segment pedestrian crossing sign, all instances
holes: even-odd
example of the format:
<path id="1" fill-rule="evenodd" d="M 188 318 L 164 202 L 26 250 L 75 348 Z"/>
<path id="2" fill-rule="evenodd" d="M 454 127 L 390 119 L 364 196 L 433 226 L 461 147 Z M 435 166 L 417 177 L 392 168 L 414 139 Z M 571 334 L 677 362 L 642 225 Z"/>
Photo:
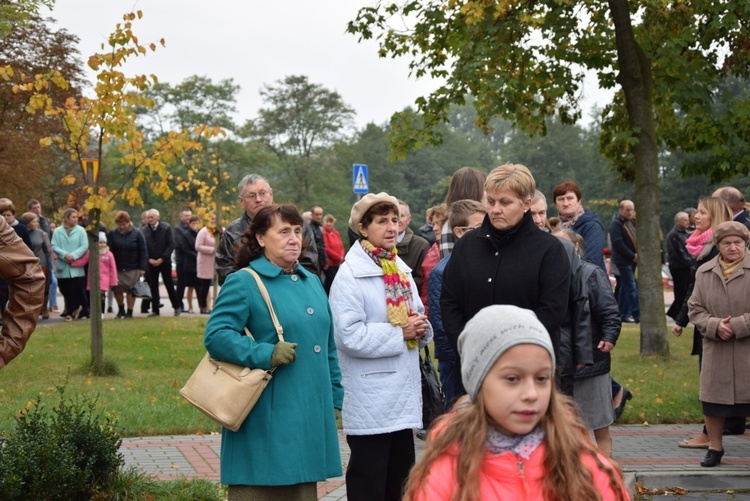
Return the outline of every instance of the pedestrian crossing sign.
<path id="1" fill-rule="evenodd" d="M 366 194 L 369 192 L 368 181 L 368 166 L 363 164 L 353 164 L 353 192 L 356 194 Z"/>

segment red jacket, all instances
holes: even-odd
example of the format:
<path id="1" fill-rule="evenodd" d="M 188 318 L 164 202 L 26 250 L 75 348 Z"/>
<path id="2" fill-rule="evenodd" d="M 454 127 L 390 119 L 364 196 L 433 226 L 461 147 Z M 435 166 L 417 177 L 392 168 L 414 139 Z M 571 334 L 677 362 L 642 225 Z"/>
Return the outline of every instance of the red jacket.
<path id="1" fill-rule="evenodd" d="M 328 262 L 328 266 L 340 266 L 343 261 L 345 255 L 344 246 L 339 232 L 334 228 L 330 229 L 330 230 L 323 226 L 323 232 L 325 248 Z"/>
<path id="2" fill-rule="evenodd" d="M 545 447 L 543 443 L 533 452 L 528 461 L 510 452 L 498 454 L 485 453 L 485 458 L 481 466 L 480 479 L 480 500 L 494 500 L 505 499 L 517 501 L 532 501 L 543 500 L 542 483 L 545 472 L 543 463 Z M 455 477 L 455 468 L 456 458 L 455 454 L 445 454 L 433 463 L 423 489 L 418 492 L 417 499 L 421 501 L 450 501 L 458 483 Z M 608 475 L 597 467 L 594 459 L 588 454 L 581 454 L 581 464 L 590 470 L 595 486 L 602 496 L 602 501 L 611 501 L 617 499 L 615 493 L 610 486 Z M 610 461 L 600 455 L 599 459 L 606 465 L 611 465 Z M 628 500 L 630 495 L 622 484 L 620 488 Z"/>

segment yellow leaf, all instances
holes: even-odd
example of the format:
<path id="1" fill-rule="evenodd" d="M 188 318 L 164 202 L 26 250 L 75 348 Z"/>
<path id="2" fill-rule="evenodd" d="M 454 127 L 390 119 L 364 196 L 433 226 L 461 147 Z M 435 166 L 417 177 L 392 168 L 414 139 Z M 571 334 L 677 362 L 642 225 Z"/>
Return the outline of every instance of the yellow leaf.
<path id="1" fill-rule="evenodd" d="M 74 184 L 75 182 L 75 178 L 72 174 L 68 174 L 61 180 L 61 184 L 64 186 L 68 186 Z"/>

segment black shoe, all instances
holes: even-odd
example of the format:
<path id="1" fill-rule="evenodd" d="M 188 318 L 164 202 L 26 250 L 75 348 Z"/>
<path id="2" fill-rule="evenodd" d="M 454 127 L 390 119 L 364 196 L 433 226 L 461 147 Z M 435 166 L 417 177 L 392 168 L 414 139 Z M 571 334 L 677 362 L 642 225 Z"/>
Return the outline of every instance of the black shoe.
<path id="1" fill-rule="evenodd" d="M 132 319 L 133 317 L 133 310 L 127 310 L 127 311 L 124 318 L 128 319 Z"/>
<path id="2" fill-rule="evenodd" d="M 620 403 L 616 409 L 615 407 L 615 421 L 619 420 L 620 417 L 624 411 L 625 406 L 628 400 L 632 400 L 633 396 L 632 392 L 627 388 L 623 388 L 623 394 L 622 399 Z"/>
<path id="3" fill-rule="evenodd" d="M 126 314 L 125 312 L 125 308 L 123 307 L 119 307 L 118 312 L 115 318 L 117 319 L 124 318 Z"/>
<path id="4" fill-rule="evenodd" d="M 182 314 L 182 308 L 180 307 L 178 307 L 174 309 L 174 315 L 175 317 L 180 316 L 181 312 Z"/>
<path id="5" fill-rule="evenodd" d="M 720 464 L 722 458 L 724 454 L 724 450 L 718 451 L 709 448 L 704 459 L 700 464 L 701 467 L 714 467 Z"/>
<path id="6" fill-rule="evenodd" d="M 723 428 L 723 435 L 741 435 L 745 433 L 745 428 L 744 426 L 741 428 L 729 428 L 727 427 Z"/>
<path id="7" fill-rule="evenodd" d="M 160 313 L 158 312 L 154 312 L 147 315 L 149 317 L 156 317 L 160 316 Z"/>
<path id="8" fill-rule="evenodd" d="M 113 313 L 113 307 L 111 306 L 110 305 L 107 309 L 107 313 Z"/>

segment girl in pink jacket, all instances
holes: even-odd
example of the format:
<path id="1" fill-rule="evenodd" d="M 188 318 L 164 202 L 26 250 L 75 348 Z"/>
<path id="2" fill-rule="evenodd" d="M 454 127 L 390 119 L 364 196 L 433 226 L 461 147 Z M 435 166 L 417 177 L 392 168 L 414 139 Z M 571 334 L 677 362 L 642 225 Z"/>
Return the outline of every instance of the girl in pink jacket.
<path id="1" fill-rule="evenodd" d="M 104 307 L 106 298 L 108 291 L 114 288 L 118 283 L 118 275 L 114 255 L 108 248 L 106 234 L 103 232 L 99 232 L 98 246 L 100 263 L 100 285 L 102 305 L 102 312 L 106 311 Z M 87 251 L 82 257 L 70 263 L 72 267 L 82 267 L 89 263 L 89 252 Z M 90 290 L 91 279 L 87 273 L 87 290 Z"/>
<path id="2" fill-rule="evenodd" d="M 493 305 L 483 309 L 467 323 L 458 340 L 462 379 L 469 397 L 458 402 L 452 412 L 440 418 L 432 432 L 423 457 L 414 467 L 407 482 L 404 500 L 477 501 L 507 499 L 522 501 L 552 501 L 579 500 L 628 501 L 630 497 L 624 486 L 619 468 L 596 451 L 585 429 L 576 416 L 572 402 L 556 390 L 554 381 L 555 363 L 553 348 L 547 331 L 531 311 L 508 305 Z"/>

